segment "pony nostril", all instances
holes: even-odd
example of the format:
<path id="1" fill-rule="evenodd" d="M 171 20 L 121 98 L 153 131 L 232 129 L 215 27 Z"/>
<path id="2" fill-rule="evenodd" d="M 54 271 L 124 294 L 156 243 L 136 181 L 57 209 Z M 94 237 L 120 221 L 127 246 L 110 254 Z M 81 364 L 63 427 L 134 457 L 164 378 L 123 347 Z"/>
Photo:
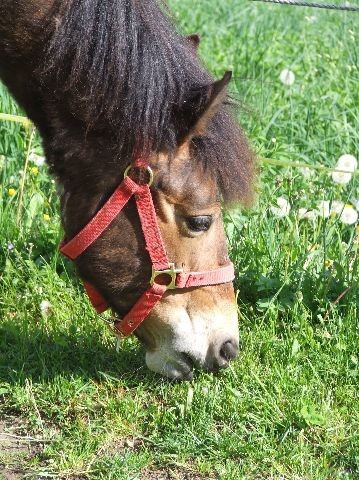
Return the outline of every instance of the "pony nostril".
<path id="1" fill-rule="evenodd" d="M 224 342 L 220 349 L 219 353 L 222 358 L 223 359 L 228 362 L 228 361 L 232 360 L 237 356 L 239 348 L 237 342 L 234 340 L 229 340 L 225 342 Z"/>
<path id="2" fill-rule="evenodd" d="M 219 369 L 223 369 L 229 367 L 229 362 L 237 356 L 239 348 L 238 347 L 238 342 L 234 339 L 229 339 L 224 342 L 220 342 L 212 345 L 209 349 L 206 360 L 206 368 L 211 371 L 218 371 Z"/>

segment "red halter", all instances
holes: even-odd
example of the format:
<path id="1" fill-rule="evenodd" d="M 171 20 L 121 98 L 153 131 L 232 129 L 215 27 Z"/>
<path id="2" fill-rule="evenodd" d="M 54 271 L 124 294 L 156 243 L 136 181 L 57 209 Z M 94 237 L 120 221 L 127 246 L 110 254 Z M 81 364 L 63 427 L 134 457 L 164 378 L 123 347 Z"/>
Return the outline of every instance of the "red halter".
<path id="1" fill-rule="evenodd" d="M 181 269 L 175 268 L 175 264 L 169 262 L 165 249 L 159 227 L 150 189 L 153 179 L 153 173 L 148 164 L 138 159 L 134 164 L 129 166 L 125 172 L 124 179 L 109 199 L 93 218 L 73 239 L 66 243 L 62 242 L 60 249 L 61 253 L 73 261 L 78 257 L 91 245 L 95 242 L 122 210 L 133 195 L 134 195 L 147 248 L 152 264 L 152 276 L 149 282 L 150 286 L 121 321 L 116 321 L 114 325 L 118 332 L 125 336 L 129 335 L 142 323 L 162 297 L 167 290 L 174 289 L 213 285 L 230 282 L 234 280 L 234 267 L 232 263 L 215 270 L 200 272 L 185 272 Z M 91 284 L 84 282 L 87 293 L 92 304 L 98 313 L 102 313 L 109 308 L 109 304 Z M 146 169 L 150 177 L 149 184 L 138 184 L 127 175 L 133 167 Z M 158 283 L 159 277 L 163 280 L 164 276 L 168 277 L 166 284 Z"/>

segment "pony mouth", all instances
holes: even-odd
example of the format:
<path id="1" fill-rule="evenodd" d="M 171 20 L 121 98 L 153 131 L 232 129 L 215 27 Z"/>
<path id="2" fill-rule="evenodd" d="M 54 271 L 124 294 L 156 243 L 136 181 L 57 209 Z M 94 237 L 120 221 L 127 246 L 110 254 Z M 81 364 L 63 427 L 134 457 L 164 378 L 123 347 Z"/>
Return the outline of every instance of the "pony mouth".
<path id="1" fill-rule="evenodd" d="M 178 359 L 176 363 L 171 364 L 171 361 L 168 366 L 170 372 L 173 365 L 173 372 L 177 372 L 173 375 L 169 374 L 176 380 L 183 381 L 193 380 L 195 372 L 202 370 L 206 372 L 214 374 L 218 374 L 224 369 L 228 367 L 228 363 L 226 366 L 215 366 L 207 364 L 195 358 L 191 355 L 185 352 L 181 352 Z"/>
<path id="2" fill-rule="evenodd" d="M 174 381 L 191 381 L 194 377 L 195 363 L 192 358 L 188 355 L 184 353 L 180 353 L 172 360 L 170 360 L 163 364 L 163 362 L 159 369 L 155 368 L 154 371 L 161 374 Z"/>
<path id="3" fill-rule="evenodd" d="M 186 353 L 182 352 L 180 355 L 183 362 L 190 371 L 193 372 L 194 368 L 198 366 L 198 362 L 196 362 L 193 358 L 193 357 Z"/>
<path id="4" fill-rule="evenodd" d="M 189 355 L 185 353 L 180 353 L 177 363 L 175 366 L 175 370 L 181 375 L 176 376 L 178 380 L 192 380 L 194 375 L 194 371 L 196 366 L 196 363 L 194 359 Z"/>

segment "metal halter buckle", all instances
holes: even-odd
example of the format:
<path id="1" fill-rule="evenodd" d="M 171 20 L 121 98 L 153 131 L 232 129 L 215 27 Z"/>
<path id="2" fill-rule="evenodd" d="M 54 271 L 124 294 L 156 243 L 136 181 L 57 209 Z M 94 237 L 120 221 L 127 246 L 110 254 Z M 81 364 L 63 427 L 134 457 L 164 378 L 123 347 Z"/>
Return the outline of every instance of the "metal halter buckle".
<path id="1" fill-rule="evenodd" d="M 148 173 L 149 177 L 148 181 L 147 182 L 148 187 L 149 187 L 153 184 L 154 178 L 154 173 L 150 166 L 142 167 L 138 167 L 131 164 L 129 164 L 124 173 L 124 178 L 127 178 L 129 175 L 131 170 L 136 168 L 145 170 Z"/>
<path id="2" fill-rule="evenodd" d="M 150 282 L 151 287 L 155 282 L 156 284 L 156 278 L 160 277 L 162 275 L 167 275 L 169 276 L 171 280 L 166 286 L 166 290 L 169 290 L 176 289 L 176 282 L 177 274 L 182 273 L 184 269 L 176 268 L 174 263 L 169 263 L 169 269 L 161 270 L 156 270 L 153 266 L 152 269 L 152 274 Z"/>

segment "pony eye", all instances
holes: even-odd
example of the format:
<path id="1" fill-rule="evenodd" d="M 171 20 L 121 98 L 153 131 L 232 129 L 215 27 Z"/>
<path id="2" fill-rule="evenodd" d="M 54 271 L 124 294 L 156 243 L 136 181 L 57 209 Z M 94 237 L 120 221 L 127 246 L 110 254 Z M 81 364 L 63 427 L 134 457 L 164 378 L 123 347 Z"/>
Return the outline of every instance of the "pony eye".
<path id="1" fill-rule="evenodd" d="M 207 231 L 210 227 L 212 223 L 212 216 L 210 215 L 202 215 L 200 216 L 191 216 L 186 218 L 186 222 L 187 226 L 191 231 L 196 232 L 203 232 Z"/>

